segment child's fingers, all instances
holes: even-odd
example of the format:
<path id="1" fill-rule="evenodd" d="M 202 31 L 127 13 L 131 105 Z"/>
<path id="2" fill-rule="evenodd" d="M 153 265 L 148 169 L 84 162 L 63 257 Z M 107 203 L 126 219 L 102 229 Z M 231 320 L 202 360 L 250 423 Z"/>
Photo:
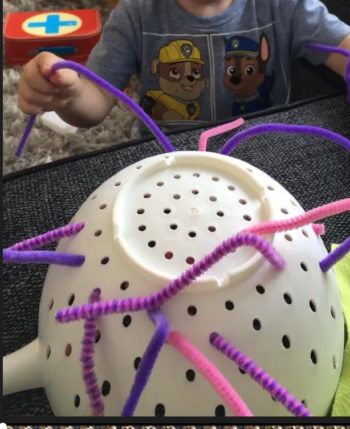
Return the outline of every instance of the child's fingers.
<path id="1" fill-rule="evenodd" d="M 55 86 L 60 87 L 68 87 L 72 85 L 77 81 L 78 77 L 77 73 L 74 71 L 66 69 L 61 69 L 52 74 L 52 66 L 63 59 L 51 53 L 47 52 L 43 52 L 37 56 L 37 64 L 39 68 L 40 74 Z"/>
<path id="2" fill-rule="evenodd" d="M 51 102 L 53 98 L 53 94 L 49 94 L 40 92 L 33 89 L 27 86 L 21 93 L 21 97 L 26 101 L 29 103 L 41 106 L 43 106 Z"/>
<path id="3" fill-rule="evenodd" d="M 26 114 L 32 115 L 36 115 L 42 112 L 42 107 L 28 102 L 22 97 L 21 96 L 18 100 L 18 106 L 21 111 Z"/>
<path id="4" fill-rule="evenodd" d="M 78 76 L 76 72 L 72 70 L 65 69 L 63 70 L 59 70 L 57 71 L 49 77 L 50 82 L 56 86 L 61 88 L 68 87 L 69 87 L 75 84 L 78 78 Z"/>

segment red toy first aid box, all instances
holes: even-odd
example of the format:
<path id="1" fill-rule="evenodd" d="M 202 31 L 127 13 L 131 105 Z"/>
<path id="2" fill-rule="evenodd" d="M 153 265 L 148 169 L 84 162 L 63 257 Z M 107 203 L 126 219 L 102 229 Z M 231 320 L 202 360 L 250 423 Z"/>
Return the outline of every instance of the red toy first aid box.
<path id="1" fill-rule="evenodd" d="M 101 20 L 98 10 L 92 9 L 77 10 L 37 11 L 15 13 L 11 13 L 6 16 L 4 27 L 4 38 L 5 60 L 8 66 L 22 65 L 29 61 L 34 56 L 43 51 L 49 51 L 65 59 L 73 60 L 79 62 L 85 62 L 90 52 L 99 39 L 101 32 Z"/>

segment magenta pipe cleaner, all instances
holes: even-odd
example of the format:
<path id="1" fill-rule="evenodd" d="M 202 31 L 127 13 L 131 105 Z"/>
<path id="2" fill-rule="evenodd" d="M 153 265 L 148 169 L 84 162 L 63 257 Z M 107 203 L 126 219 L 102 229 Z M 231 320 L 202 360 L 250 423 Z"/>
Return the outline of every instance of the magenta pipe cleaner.
<path id="1" fill-rule="evenodd" d="M 20 242 L 13 245 L 8 249 L 21 251 L 24 250 L 32 250 L 55 241 L 57 241 L 64 237 L 68 237 L 76 234 L 80 232 L 84 228 L 85 224 L 83 223 L 78 223 L 74 224 L 69 224 L 49 231 L 45 233 Z"/>
<path id="2" fill-rule="evenodd" d="M 319 264 L 322 271 L 325 272 L 329 270 L 332 266 L 342 258 L 349 252 L 350 252 L 350 236 L 334 250 L 325 257 Z"/>
<path id="3" fill-rule="evenodd" d="M 156 326 L 156 330 L 143 355 L 130 392 L 122 411 L 121 417 L 132 416 L 134 412 L 140 397 L 148 381 L 160 351 L 167 339 L 169 331 L 169 322 L 160 311 L 156 310 L 157 311 L 148 312 L 149 317 Z"/>
<path id="4" fill-rule="evenodd" d="M 61 69 L 67 68 L 75 71 L 85 77 L 116 97 L 132 110 L 151 132 L 162 146 L 166 152 L 172 152 L 176 150 L 165 135 L 152 119 L 147 115 L 141 107 L 120 90 L 112 85 L 84 66 L 73 61 L 59 61 L 52 66 L 52 74 Z M 35 115 L 32 115 L 29 119 L 19 145 L 15 154 L 19 157 L 26 143 L 35 121 Z"/>
<path id="5" fill-rule="evenodd" d="M 241 143 L 245 139 L 258 135 L 272 132 L 277 133 L 283 133 L 304 134 L 316 136 L 332 141 L 340 145 L 350 152 L 350 141 L 344 137 L 334 132 L 320 127 L 299 125 L 293 125 L 274 123 L 258 125 L 242 131 L 236 134 L 226 142 L 226 143 L 222 148 L 219 153 L 225 155 L 229 155 L 235 147 Z"/>
<path id="6" fill-rule="evenodd" d="M 82 374 L 86 392 L 88 396 L 91 408 L 94 416 L 103 416 L 104 410 L 104 405 L 101 397 L 101 393 L 98 384 L 97 378 L 94 369 L 94 362 L 93 358 L 96 333 L 96 323 L 97 317 L 93 316 L 86 319 L 84 323 L 84 334 L 82 342 L 82 347 L 80 356 L 80 360 L 82 364 Z M 101 290 L 97 288 L 92 291 L 88 302 L 93 303 L 99 301 Z"/>
<path id="7" fill-rule="evenodd" d="M 294 416 L 310 416 L 309 412 L 300 401 L 299 402 L 296 398 L 280 385 L 251 359 L 244 354 L 223 338 L 222 336 L 215 332 L 210 334 L 210 343 L 216 348 L 223 353 L 238 365 L 242 369 L 248 373 L 252 378 L 290 411 Z"/>
<path id="8" fill-rule="evenodd" d="M 238 247 L 245 246 L 252 246 L 257 250 L 278 270 L 282 270 L 285 265 L 285 261 L 278 253 L 269 242 L 258 236 L 247 232 L 242 232 L 225 240 L 210 253 L 201 259 L 162 289 L 155 293 L 148 296 L 104 301 L 97 303 L 65 308 L 57 311 L 56 316 L 56 320 L 61 323 L 69 322 L 84 319 L 91 315 L 107 314 L 131 311 L 150 310 L 158 308 L 172 297 L 178 294 L 181 290 L 189 285 L 212 266 L 229 253 L 235 251 Z"/>
<path id="9" fill-rule="evenodd" d="M 346 49 L 337 47 L 319 44 L 313 43 L 309 43 L 305 45 L 306 48 L 324 51 L 324 52 L 335 53 L 348 57 L 348 61 L 345 75 L 345 79 L 347 86 L 347 100 L 350 104 L 350 51 Z"/>
<path id="10" fill-rule="evenodd" d="M 31 263 L 38 264 L 53 264 L 71 266 L 81 266 L 85 260 L 85 256 L 76 254 L 69 254 L 52 251 L 19 251 L 8 249 L 3 249 L 3 258 L 4 262 L 9 263 L 27 264 Z"/>

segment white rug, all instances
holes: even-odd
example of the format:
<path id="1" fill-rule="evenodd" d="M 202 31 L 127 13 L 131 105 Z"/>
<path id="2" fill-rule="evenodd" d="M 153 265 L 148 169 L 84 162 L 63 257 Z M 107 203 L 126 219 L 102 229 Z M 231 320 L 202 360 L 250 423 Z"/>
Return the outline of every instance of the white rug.
<path id="1" fill-rule="evenodd" d="M 98 149 L 128 140 L 130 136 L 130 132 L 133 116 L 124 106 L 117 104 L 107 119 L 101 124 L 88 130 L 84 129 L 78 130 L 76 134 L 65 136 L 60 135 L 40 124 L 38 119 L 22 157 L 17 158 L 14 154 L 24 128 L 27 116 L 22 113 L 17 106 L 17 84 L 20 74 L 20 69 L 7 68 L 4 63 L 3 76 L 3 174 L 5 174 L 32 166 L 45 163 L 65 157 Z M 74 9 L 99 7 L 104 22 L 110 11 L 102 5 L 98 6 L 94 0 L 58 0 L 54 2 L 45 0 L 4 0 L 3 6 L 4 16 L 9 12 L 52 9 Z M 137 78 L 132 78 L 130 85 L 133 94 L 137 93 L 138 83 Z"/>

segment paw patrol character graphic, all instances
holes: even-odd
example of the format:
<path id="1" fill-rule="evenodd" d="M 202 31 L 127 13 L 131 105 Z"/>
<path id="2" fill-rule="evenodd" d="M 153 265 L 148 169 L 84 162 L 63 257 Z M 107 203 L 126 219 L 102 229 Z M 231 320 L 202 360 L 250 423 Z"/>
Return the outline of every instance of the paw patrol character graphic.
<path id="1" fill-rule="evenodd" d="M 270 49 L 268 41 L 265 35 L 261 35 L 259 43 L 251 39 L 239 36 L 233 36 L 229 39 L 225 39 L 225 67 L 224 86 L 234 95 L 234 101 L 232 111 L 233 116 L 252 112 L 266 108 L 272 105 L 269 95 L 273 86 L 273 78 L 266 75 L 266 68 L 270 55 Z"/>
<path id="2" fill-rule="evenodd" d="M 158 81 L 160 90 L 151 90 L 147 92 L 142 104 L 144 109 L 153 119 L 165 121 L 184 120 L 194 120 L 199 117 L 200 109 L 199 98 L 207 86 L 203 71 L 204 64 L 199 49 L 189 40 L 176 40 L 163 47 L 159 51 L 158 58 L 152 61 L 152 73 L 158 75 Z"/>

